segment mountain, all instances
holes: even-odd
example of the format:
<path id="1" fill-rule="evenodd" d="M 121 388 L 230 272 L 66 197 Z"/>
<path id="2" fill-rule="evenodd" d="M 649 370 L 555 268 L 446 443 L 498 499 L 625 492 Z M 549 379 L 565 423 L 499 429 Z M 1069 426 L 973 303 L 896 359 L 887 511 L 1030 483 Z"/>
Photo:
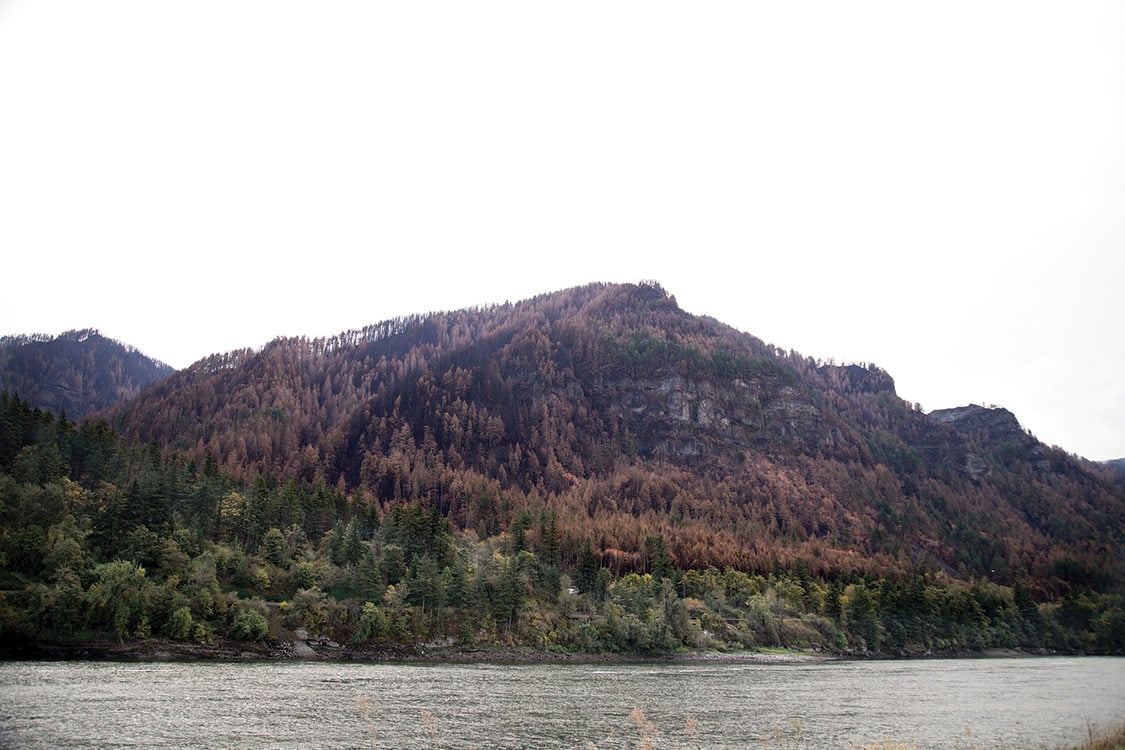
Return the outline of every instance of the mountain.
<path id="1" fill-rule="evenodd" d="M 157 636 L 191 653 L 292 656 L 310 651 L 295 633 L 314 633 L 322 653 L 345 658 L 396 658 L 446 643 L 445 650 L 518 647 L 537 651 L 664 654 L 680 650 L 785 646 L 847 653 L 952 654 L 999 648 L 1125 654 L 1125 492 L 1109 469 L 1040 444 L 1004 409 L 972 405 L 926 413 L 898 398 L 892 376 L 875 366 L 827 364 L 779 349 L 712 319 L 687 314 L 659 284 L 591 284 L 510 304 L 395 319 L 325 339 L 281 338 L 261 348 L 211 356 L 76 424 L 0 390 L 0 652 L 43 656 L 42 646 L 89 648 L 91 637 L 121 642 Z"/>
<path id="2" fill-rule="evenodd" d="M 153 384 L 106 414 L 110 424 L 128 439 L 156 444 L 196 464 L 213 461 L 247 481 L 260 474 L 334 486 L 339 494 L 383 504 L 417 503 L 484 537 L 511 529 L 523 513 L 547 508 L 558 517 L 563 558 L 574 560 L 584 539 L 613 571 L 644 568 L 647 538 L 662 537 L 677 567 L 767 571 L 800 563 L 817 575 L 854 574 L 899 575 L 919 568 L 1010 581 L 1026 575 L 1054 593 L 1078 582 L 1123 580 L 1125 495 L 1102 470 L 1034 440 L 1006 410 L 972 406 L 924 414 L 896 396 L 892 376 L 874 366 L 835 366 L 783 351 L 710 318 L 688 315 L 659 284 L 592 284 L 509 304 L 395 319 L 327 339 L 281 338 L 262 348 L 212 356 Z"/>
<path id="3" fill-rule="evenodd" d="M 69 331 L 54 337 L 42 335 L 15 335 L 0 337 L 0 386 L 28 401 L 32 406 L 76 419 L 133 398 L 145 387 L 173 373 L 173 368 L 146 356 L 134 348 L 103 336 L 95 329 Z"/>

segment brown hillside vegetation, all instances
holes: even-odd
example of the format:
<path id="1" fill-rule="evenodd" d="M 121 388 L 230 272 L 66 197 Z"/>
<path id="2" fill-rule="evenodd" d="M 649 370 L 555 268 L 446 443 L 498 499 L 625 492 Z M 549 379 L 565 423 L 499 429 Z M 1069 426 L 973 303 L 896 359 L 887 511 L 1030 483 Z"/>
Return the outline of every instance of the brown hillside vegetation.
<path id="1" fill-rule="evenodd" d="M 815 576 L 850 572 L 894 576 L 921 569 L 1009 581 L 1027 575 L 1053 596 L 1069 586 L 1121 581 L 1125 498 L 1089 464 L 1029 438 L 1010 414 L 989 410 L 928 416 L 897 397 L 891 376 L 874 366 L 834 366 L 778 349 L 713 320 L 684 313 L 660 286 L 645 282 L 638 285 L 595 284 L 494 307 L 411 316 L 325 339 L 277 339 L 261 349 L 210 357 L 150 387 L 107 418 L 123 435 L 202 464 L 210 459 L 247 480 L 260 473 L 330 486 L 354 505 L 396 506 L 409 501 L 438 511 L 460 529 L 476 530 L 482 538 L 515 529 L 536 537 L 544 529 L 520 528 L 521 520 L 546 509 L 557 519 L 559 560 L 571 567 L 588 540 L 604 565 L 615 572 L 647 569 L 646 538 L 662 535 L 678 569 L 730 568 L 760 572 L 802 564 Z"/>

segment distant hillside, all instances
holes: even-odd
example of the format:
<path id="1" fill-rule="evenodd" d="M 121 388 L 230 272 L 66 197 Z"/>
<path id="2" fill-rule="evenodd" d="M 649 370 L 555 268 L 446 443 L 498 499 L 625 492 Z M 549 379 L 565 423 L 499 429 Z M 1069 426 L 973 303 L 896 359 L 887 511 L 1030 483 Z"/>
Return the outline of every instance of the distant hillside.
<path id="1" fill-rule="evenodd" d="M 1102 462 L 1103 466 L 1107 468 L 1116 484 L 1125 485 L 1125 458 L 1120 458 Z"/>
<path id="2" fill-rule="evenodd" d="M 892 377 L 874 366 L 833 366 L 778 349 L 711 319 L 689 315 L 660 286 L 594 284 L 506 305 L 397 319 L 328 339 L 278 339 L 261 349 L 211 357 L 152 385 L 112 415 L 112 425 L 130 439 L 156 442 L 200 464 L 211 459 L 246 479 L 262 473 L 326 485 L 388 505 L 416 501 L 483 537 L 507 530 L 522 511 L 549 508 L 558 515 L 564 559 L 574 559 L 582 540 L 591 540 L 602 561 L 618 570 L 642 566 L 645 538 L 661 534 L 679 568 L 725 567 L 764 571 L 800 560 L 818 575 L 844 571 L 894 575 L 921 568 L 1009 581 L 1027 574 L 1056 591 L 1078 580 L 1123 580 L 1125 495 L 1099 471 L 1029 437 L 1008 412 L 974 407 L 924 414 L 896 396 Z"/>
<path id="3" fill-rule="evenodd" d="M 173 368 L 144 355 L 136 349 L 101 335 L 95 330 L 70 331 L 54 337 L 42 335 L 13 335 L 0 338 L 0 387 L 20 396 L 31 405 L 58 414 L 62 411 L 72 420 L 133 398 L 145 387 L 173 372 Z"/>

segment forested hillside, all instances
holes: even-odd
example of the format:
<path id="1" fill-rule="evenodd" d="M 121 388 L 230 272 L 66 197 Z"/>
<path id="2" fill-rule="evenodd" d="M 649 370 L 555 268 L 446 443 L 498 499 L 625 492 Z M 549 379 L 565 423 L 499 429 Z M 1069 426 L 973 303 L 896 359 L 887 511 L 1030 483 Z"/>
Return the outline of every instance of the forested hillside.
<path id="1" fill-rule="evenodd" d="M 619 526 L 583 539 L 552 506 L 514 505 L 504 493 L 488 500 L 489 486 L 478 487 L 481 504 L 493 503 L 498 530 L 461 529 L 431 504 L 379 500 L 368 492 L 338 493 L 322 483 L 259 477 L 247 483 L 225 473 L 209 459 L 201 464 L 163 457 L 155 445 L 126 444 L 103 424 L 74 425 L 1 393 L 0 407 L 0 654 L 41 655 L 68 643 L 86 644 L 103 637 L 209 644 L 237 641 L 241 646 L 206 652 L 226 659 L 260 643 L 262 655 L 287 656 L 292 628 L 330 639 L 328 651 L 353 658 L 403 656 L 422 647 L 464 649 L 522 646 L 546 652 L 661 654 L 681 649 L 810 648 L 846 653 L 953 653 L 997 647 L 1109 653 L 1125 652 L 1125 614 L 1119 581 L 1099 576 L 1073 558 L 1059 558 L 1049 587 L 1020 573 L 1010 585 L 976 576 L 963 579 L 919 567 L 901 574 L 878 575 L 845 568 L 819 576 L 804 558 L 774 559 L 766 570 L 689 566 L 674 559 L 662 533 L 646 535 L 635 552 L 600 546 Z"/>
<path id="2" fill-rule="evenodd" d="M 835 366 L 785 352 L 710 319 L 687 315 L 657 284 L 585 286 L 505 306 L 403 318 L 324 340 L 278 339 L 262 349 L 210 357 L 153 385 L 101 421 L 74 425 L 3 394 L 0 628 L 27 641 L 106 633 L 188 639 L 279 637 L 286 627 L 305 627 L 361 649 L 435 642 L 464 646 L 524 644 L 547 650 L 662 652 L 675 649 L 780 645 L 912 653 L 997 646 L 1119 652 L 1125 647 L 1125 494 L 1099 468 L 1034 441 L 1005 410 L 970 407 L 927 415 L 897 397 L 891 376 L 874 366 Z"/>
<path id="3" fill-rule="evenodd" d="M 173 368 L 150 358 L 133 348 L 103 336 L 96 330 L 67 331 L 56 337 L 41 335 L 16 335 L 0 337 L 0 387 L 18 394 L 36 407 L 78 419 L 94 412 L 131 399 L 145 387 L 173 372 Z"/>
<path id="4" fill-rule="evenodd" d="M 209 455 L 243 480 L 262 474 L 327 484 L 340 494 L 365 493 L 383 503 L 418 502 L 482 536 L 501 531 L 521 508 L 552 508 L 575 540 L 590 539 L 607 561 L 624 570 L 635 566 L 645 536 L 663 534 L 678 565 L 763 570 L 801 558 L 819 575 L 844 570 L 890 575 L 919 567 L 1010 580 L 1021 571 L 1045 582 L 1063 555 L 1110 577 L 1120 574 L 1124 500 L 1092 468 L 1027 436 L 1011 417 L 1007 433 L 974 431 L 972 424 L 928 417 L 897 397 L 891 376 L 875 367 L 825 365 L 772 347 L 717 322 L 685 313 L 656 285 L 590 285 L 510 305 L 399 319 L 327 340 L 278 339 L 262 349 L 210 358 L 156 385 L 114 415 L 110 423 L 131 439 L 155 443 L 199 464 Z"/>

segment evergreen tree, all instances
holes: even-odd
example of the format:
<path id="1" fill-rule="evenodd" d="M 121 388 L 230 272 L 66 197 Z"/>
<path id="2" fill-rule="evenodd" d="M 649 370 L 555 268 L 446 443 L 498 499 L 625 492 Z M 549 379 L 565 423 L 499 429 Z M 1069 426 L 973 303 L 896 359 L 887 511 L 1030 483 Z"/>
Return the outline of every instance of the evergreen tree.
<path id="1" fill-rule="evenodd" d="M 594 587 L 598 570 L 597 559 L 593 552 L 588 539 L 580 552 L 574 578 L 574 582 L 579 591 L 585 593 L 591 592 Z"/>

